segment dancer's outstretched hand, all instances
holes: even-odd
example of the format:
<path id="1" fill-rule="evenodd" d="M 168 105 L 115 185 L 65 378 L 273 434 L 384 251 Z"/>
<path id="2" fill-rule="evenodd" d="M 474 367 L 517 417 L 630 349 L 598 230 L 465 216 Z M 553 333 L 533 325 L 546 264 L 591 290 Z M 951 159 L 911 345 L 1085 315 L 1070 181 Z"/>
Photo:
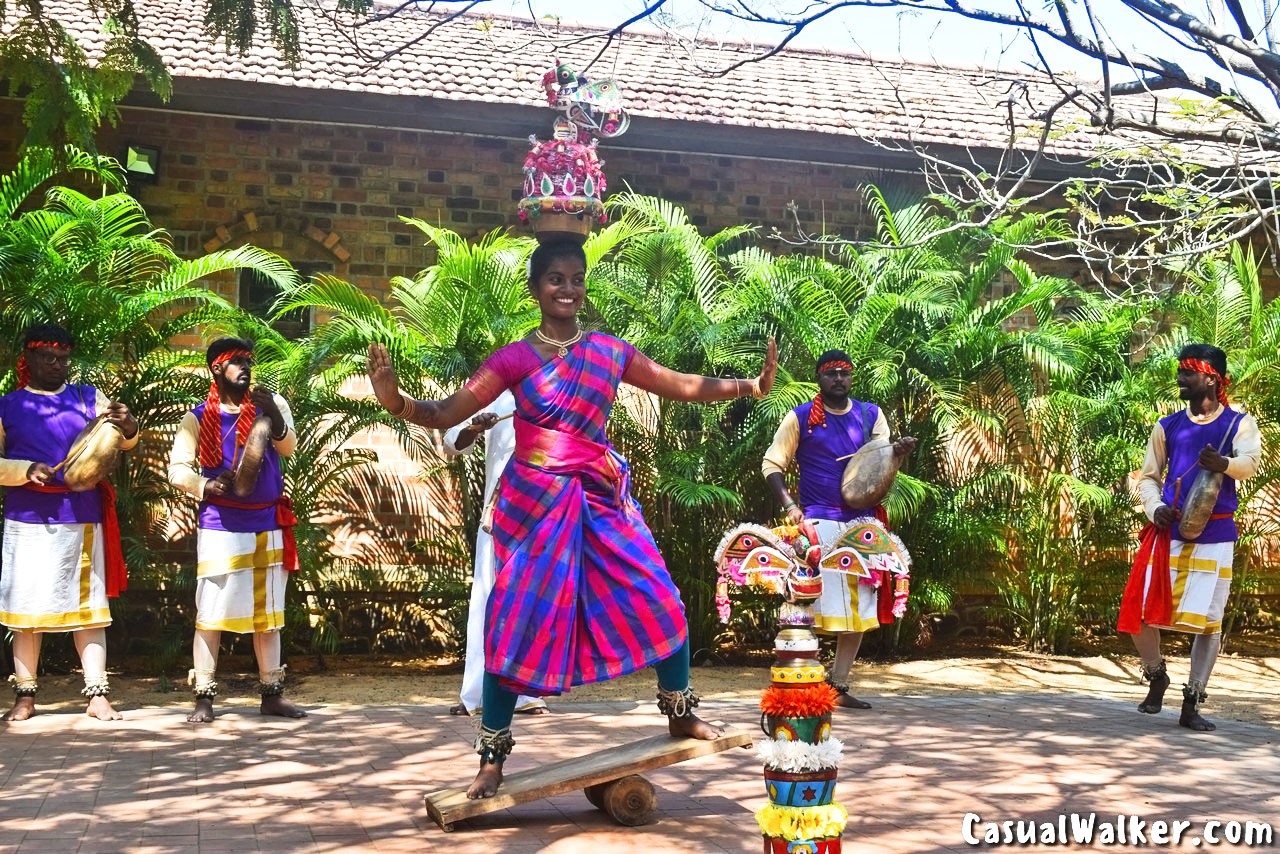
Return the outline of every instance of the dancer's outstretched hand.
<path id="1" fill-rule="evenodd" d="M 388 352 L 385 346 L 376 342 L 370 344 L 368 355 L 367 370 L 374 392 L 381 405 L 393 414 L 398 414 L 405 406 L 398 384 L 398 380 Z"/>
<path id="2" fill-rule="evenodd" d="M 754 398 L 761 399 L 769 393 L 774 383 L 778 362 L 776 341 L 771 338 L 766 352 L 765 361 L 761 373 L 755 380 Z"/>

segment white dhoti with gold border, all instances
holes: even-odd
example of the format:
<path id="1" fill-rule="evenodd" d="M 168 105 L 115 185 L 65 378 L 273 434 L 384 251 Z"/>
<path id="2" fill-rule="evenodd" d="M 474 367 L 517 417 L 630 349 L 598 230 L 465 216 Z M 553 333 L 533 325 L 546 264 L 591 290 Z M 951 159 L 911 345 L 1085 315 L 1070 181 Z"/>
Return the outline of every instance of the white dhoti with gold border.
<path id="1" fill-rule="evenodd" d="M 815 630 L 830 633 L 870 631 L 879 627 L 878 608 L 879 589 L 874 586 L 860 583 L 858 575 L 822 569 L 822 594 L 813 607 Z M 844 531 L 866 520 L 860 518 L 846 522 L 817 519 L 810 519 L 817 531 L 823 552 L 827 552 Z"/>
<path id="2" fill-rule="evenodd" d="M 196 629 L 244 633 L 278 631 L 284 626 L 287 573 L 283 567 L 283 533 L 279 528 L 263 532 L 232 532 L 200 528 L 197 537 L 197 548 Z"/>
<path id="3" fill-rule="evenodd" d="M 106 590 L 102 524 L 51 524 L 23 522 L 5 519 L 3 548 L 0 554 L 0 623 L 11 629 L 45 632 L 71 631 L 108 626 L 112 623 Z"/>
<path id="4" fill-rule="evenodd" d="M 1172 615 L 1168 625 L 1157 625 L 1158 628 L 1194 634 L 1212 634 L 1220 632 L 1225 608 L 1230 592 L 1235 542 L 1211 543 L 1192 543 L 1175 539 L 1170 544 L 1170 572 Z M 1143 590 L 1144 601 L 1150 586 L 1151 575 L 1149 566 Z"/>

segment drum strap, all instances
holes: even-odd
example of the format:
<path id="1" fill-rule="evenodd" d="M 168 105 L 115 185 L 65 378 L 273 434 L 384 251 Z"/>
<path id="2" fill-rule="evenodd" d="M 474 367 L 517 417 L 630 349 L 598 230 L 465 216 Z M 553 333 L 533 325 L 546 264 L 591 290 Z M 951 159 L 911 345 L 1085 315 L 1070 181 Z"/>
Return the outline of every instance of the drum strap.
<path id="1" fill-rule="evenodd" d="M 1224 448 L 1228 447 L 1229 439 L 1232 443 L 1243 413 L 1238 411 L 1220 441 L 1216 450 L 1219 454 L 1223 454 Z M 1199 463 L 1195 462 L 1175 479 L 1175 497 L 1174 506 L 1178 507 L 1180 503 L 1181 481 L 1199 467 Z"/>
<path id="2" fill-rule="evenodd" d="M 108 598 L 115 598 L 127 588 L 127 566 L 124 560 L 116 504 L 116 493 L 110 482 L 104 479 L 97 486 L 102 506 L 103 548 L 104 566 L 107 594 Z M 36 492 L 51 494 L 70 494 L 71 490 L 62 484 L 48 485 L 27 483 L 22 486 Z"/>

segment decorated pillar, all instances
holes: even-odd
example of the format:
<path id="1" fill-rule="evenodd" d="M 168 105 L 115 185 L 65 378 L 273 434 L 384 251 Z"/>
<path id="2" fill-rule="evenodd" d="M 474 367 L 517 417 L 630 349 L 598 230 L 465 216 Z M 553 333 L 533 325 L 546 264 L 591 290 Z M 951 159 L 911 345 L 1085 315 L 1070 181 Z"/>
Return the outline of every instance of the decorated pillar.
<path id="1" fill-rule="evenodd" d="M 809 525 L 771 529 L 745 524 L 729 532 L 715 552 L 720 579 L 717 602 L 722 619 L 729 618 L 728 590 L 734 586 L 752 586 L 780 594 L 785 598 L 779 610 L 770 685 L 761 697 L 761 727 L 766 737 L 757 744 L 757 752 L 764 766 L 764 782 L 769 801 L 755 816 L 763 838 L 765 854 L 838 854 L 848 813 L 834 798 L 843 744 L 831 736 L 831 722 L 837 699 L 836 691 L 825 681 L 825 669 L 818 659 L 819 641 L 813 630 L 812 604 L 821 594 L 816 531 Z"/>

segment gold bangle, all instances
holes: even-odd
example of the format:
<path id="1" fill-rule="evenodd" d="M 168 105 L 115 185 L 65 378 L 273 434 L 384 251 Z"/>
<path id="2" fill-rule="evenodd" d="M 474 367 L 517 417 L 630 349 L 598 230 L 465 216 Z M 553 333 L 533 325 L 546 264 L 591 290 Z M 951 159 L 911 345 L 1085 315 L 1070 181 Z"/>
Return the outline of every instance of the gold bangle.
<path id="1" fill-rule="evenodd" d="M 403 403 L 402 407 L 397 412 L 395 416 L 403 420 L 407 420 L 412 411 L 416 406 L 417 401 L 409 397 L 401 391 L 401 396 Z"/>

